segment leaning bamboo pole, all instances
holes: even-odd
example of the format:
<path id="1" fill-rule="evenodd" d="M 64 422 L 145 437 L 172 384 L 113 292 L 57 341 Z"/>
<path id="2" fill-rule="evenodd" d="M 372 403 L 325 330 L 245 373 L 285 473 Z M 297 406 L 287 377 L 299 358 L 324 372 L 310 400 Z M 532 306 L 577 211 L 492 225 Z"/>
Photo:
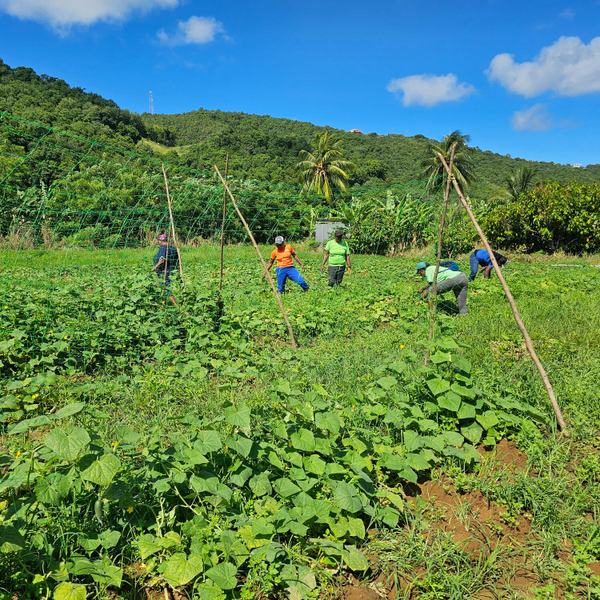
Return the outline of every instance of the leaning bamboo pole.
<path id="1" fill-rule="evenodd" d="M 185 296 L 185 283 L 181 255 L 179 248 L 175 231 L 172 209 L 172 205 L 170 197 L 167 178 L 164 163 L 162 169 L 165 184 L 170 220 L 170 226 L 174 245 L 176 249 L 179 259 L 178 261 L 181 279 L 182 287 L 182 295 Z"/>
<path id="2" fill-rule="evenodd" d="M 231 200 L 235 210 L 246 230 L 262 264 L 264 272 L 268 280 L 281 312 L 288 329 L 291 342 L 293 348 L 297 350 L 297 346 L 292 328 L 285 310 L 270 274 L 266 267 L 267 266 L 260 252 L 259 248 L 249 227 L 238 207 L 236 201 L 227 184 L 216 165 L 213 165 L 225 189 Z"/>
<path id="3" fill-rule="evenodd" d="M 444 200 L 438 238 L 436 264 L 433 281 L 432 294 L 433 298 L 429 298 L 429 305 L 432 313 L 429 336 L 428 340 L 430 344 L 433 340 L 435 326 L 437 315 L 437 277 L 439 273 L 443 235 L 446 217 L 447 207 L 449 199 L 452 175 L 448 175 L 447 178 L 444 196 Z M 450 173 L 452 173 L 454 157 L 457 142 L 455 142 L 451 148 L 450 165 Z M 427 366 L 429 361 L 431 349 L 428 345 L 425 356 L 424 365 Z"/>
<path id="4" fill-rule="evenodd" d="M 456 180 L 452 177 L 452 182 L 457 193 L 483 244 L 489 255 L 501 284 L 512 310 L 516 322 L 524 338 L 527 349 L 541 377 L 556 416 L 559 427 L 563 434 L 568 435 L 567 426 L 558 403 L 551 384 L 544 368 L 536 353 L 530 336 L 521 318 L 514 299 L 506 282 L 503 276 L 492 249 L 483 231 L 479 225 Z M 445 169 L 449 176 L 452 175 L 450 169 L 442 154 L 437 153 Z"/>
<path id="5" fill-rule="evenodd" d="M 221 293 L 223 280 L 224 264 L 224 235 L 226 215 L 227 197 L 227 191 L 228 190 L 224 189 L 223 203 L 222 222 L 221 232 L 220 239 L 220 275 L 218 291 L 219 289 L 219 296 Z M 225 175 L 225 181 L 227 178 L 228 174 L 229 156 L 228 152 L 226 156 Z"/>

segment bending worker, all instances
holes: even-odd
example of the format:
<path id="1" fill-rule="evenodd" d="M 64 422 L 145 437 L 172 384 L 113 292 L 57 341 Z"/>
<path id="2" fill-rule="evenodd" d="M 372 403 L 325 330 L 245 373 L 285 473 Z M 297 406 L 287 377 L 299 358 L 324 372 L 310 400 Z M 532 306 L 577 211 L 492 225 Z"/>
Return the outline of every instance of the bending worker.
<path id="1" fill-rule="evenodd" d="M 275 238 L 275 248 L 271 254 L 270 260 L 266 267 L 267 273 L 276 259 L 277 266 L 276 270 L 278 291 L 280 295 L 285 293 L 285 283 L 288 278 L 299 284 L 304 291 L 308 291 L 309 286 L 294 266 L 294 260 L 300 265 L 303 271 L 305 270 L 304 265 L 296 255 L 292 245 L 286 244 L 282 235 Z"/>
<path id="2" fill-rule="evenodd" d="M 438 294 L 443 294 L 449 291 L 453 291 L 455 295 L 460 315 L 468 315 L 467 304 L 468 281 L 465 274 L 440 265 L 436 281 Z M 420 262 L 417 266 L 416 273 L 425 277 L 428 285 L 423 287 L 418 290 L 419 293 L 423 292 L 423 299 L 429 297 L 433 290 L 433 280 L 435 272 L 435 265 L 428 265 L 424 262 Z"/>
<path id="3" fill-rule="evenodd" d="M 339 229 L 334 232 L 335 239 L 328 241 L 325 247 L 325 252 L 321 268 L 322 272 L 328 260 L 328 274 L 329 276 L 328 287 L 333 288 L 335 285 L 339 286 L 342 282 L 346 267 L 347 265 L 349 274 L 352 272 L 349 258 L 350 252 L 347 241 L 343 240 L 344 231 Z"/>
<path id="4" fill-rule="evenodd" d="M 480 249 L 474 251 L 470 256 L 470 270 L 469 281 L 474 281 L 480 267 L 485 279 L 490 279 L 491 272 L 494 267 L 488 251 L 484 249 Z M 509 260 L 498 252 L 493 252 L 495 258 L 499 265 L 503 268 L 508 261 Z"/>

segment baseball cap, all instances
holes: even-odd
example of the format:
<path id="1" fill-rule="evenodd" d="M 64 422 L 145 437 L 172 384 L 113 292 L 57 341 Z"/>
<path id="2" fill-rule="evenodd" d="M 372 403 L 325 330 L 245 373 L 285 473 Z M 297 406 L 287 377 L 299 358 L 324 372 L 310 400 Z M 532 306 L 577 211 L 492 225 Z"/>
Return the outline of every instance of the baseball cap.
<path id="1" fill-rule="evenodd" d="M 167 235 L 165 234 L 160 234 L 159 236 L 158 234 L 157 240 L 162 241 L 166 241 L 167 239 Z"/>
<path id="2" fill-rule="evenodd" d="M 343 236 L 345 232 L 341 229 L 336 229 L 334 233 L 335 236 Z"/>
<path id="3" fill-rule="evenodd" d="M 285 240 L 284 240 L 283 236 L 277 236 L 275 239 L 275 243 L 276 245 L 281 244 L 283 244 Z"/>
<path id="4" fill-rule="evenodd" d="M 416 271 L 415 274 L 418 274 L 419 270 L 428 268 L 427 267 L 427 263 L 423 262 L 419 262 L 416 267 Z"/>

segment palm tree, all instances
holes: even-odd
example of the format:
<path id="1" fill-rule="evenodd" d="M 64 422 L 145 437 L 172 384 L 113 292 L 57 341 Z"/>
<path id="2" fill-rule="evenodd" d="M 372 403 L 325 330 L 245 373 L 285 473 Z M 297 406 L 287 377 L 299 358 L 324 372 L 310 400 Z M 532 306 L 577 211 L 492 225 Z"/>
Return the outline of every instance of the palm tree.
<path id="1" fill-rule="evenodd" d="M 300 151 L 299 156 L 302 160 L 295 166 L 299 179 L 305 190 L 324 194 L 327 202 L 331 203 L 335 188 L 346 191 L 349 177 L 347 172 L 355 168 L 355 164 L 342 158 L 342 141 L 336 139 L 326 131 L 314 136 L 312 153 L 305 150 Z"/>
<path id="2" fill-rule="evenodd" d="M 512 201 L 516 201 L 521 193 L 525 192 L 532 186 L 534 178 L 537 173 L 537 169 L 526 165 L 522 165 L 513 171 L 506 177 L 504 182 L 507 195 Z"/>
<path id="3" fill-rule="evenodd" d="M 427 186 L 434 191 L 438 191 L 444 188 L 446 177 L 446 172 L 438 154 L 442 154 L 447 164 L 449 164 L 452 146 L 456 143 L 452 173 L 463 192 L 474 179 L 473 164 L 473 151 L 468 145 L 471 136 L 461 134 L 458 129 L 443 138 L 440 143 L 430 142 L 427 148 L 427 157 L 421 162 L 422 174 L 428 178 Z"/>

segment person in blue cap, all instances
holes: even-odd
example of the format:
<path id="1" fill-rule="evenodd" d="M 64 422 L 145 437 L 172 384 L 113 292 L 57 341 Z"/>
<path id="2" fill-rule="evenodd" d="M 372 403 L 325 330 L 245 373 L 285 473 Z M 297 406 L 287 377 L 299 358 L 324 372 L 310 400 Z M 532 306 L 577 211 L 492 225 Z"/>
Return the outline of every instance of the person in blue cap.
<path id="1" fill-rule="evenodd" d="M 480 267 L 485 279 L 490 279 L 492 270 L 494 266 L 487 250 L 483 249 L 477 249 L 470 256 L 470 270 L 469 281 L 474 281 Z M 501 268 L 508 262 L 508 259 L 498 252 L 493 252 L 495 258 Z"/>
<path id="2" fill-rule="evenodd" d="M 450 291 L 454 292 L 457 302 L 460 315 L 468 315 L 467 304 L 468 281 L 465 274 L 459 271 L 440 265 L 436 281 L 438 294 L 443 294 Z M 425 262 L 417 263 L 416 272 L 426 278 L 427 284 L 418 290 L 419 293 L 423 292 L 423 299 L 429 297 L 433 290 L 433 283 L 435 272 L 435 265 L 429 265 Z"/>

